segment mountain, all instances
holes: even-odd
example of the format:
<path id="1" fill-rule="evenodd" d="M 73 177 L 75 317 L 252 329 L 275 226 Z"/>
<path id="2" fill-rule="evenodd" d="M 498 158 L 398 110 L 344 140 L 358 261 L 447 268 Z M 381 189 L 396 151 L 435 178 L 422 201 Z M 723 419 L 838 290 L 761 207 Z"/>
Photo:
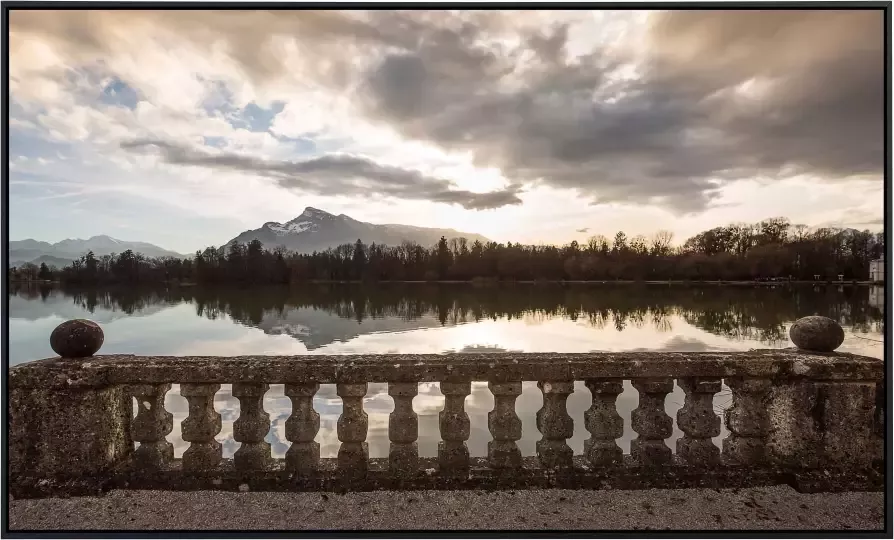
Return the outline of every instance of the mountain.
<path id="1" fill-rule="evenodd" d="M 395 246 L 405 241 L 411 241 L 426 247 L 436 244 L 443 235 L 448 239 L 464 237 L 471 243 L 478 240 L 484 243 L 490 241 L 481 235 L 448 229 L 429 228 L 389 224 L 373 224 L 355 220 L 343 214 L 338 216 L 308 206 L 301 215 L 285 223 L 268 222 L 258 229 L 246 231 L 229 241 L 227 246 L 235 242 L 246 243 L 257 238 L 268 249 L 280 246 L 299 253 L 309 253 L 348 243 L 354 243 L 358 238 L 366 244 L 374 243 Z"/>
<path id="2" fill-rule="evenodd" d="M 42 255 L 30 261 L 24 261 L 16 262 L 15 260 L 11 266 L 18 266 L 26 262 L 30 262 L 38 266 L 44 263 L 50 268 L 55 267 L 60 269 L 70 264 L 72 260 L 71 258 L 66 258 L 49 255 Z"/>
<path id="3" fill-rule="evenodd" d="M 38 265 L 43 261 L 49 266 L 62 267 L 92 250 L 96 256 L 100 256 L 115 253 L 120 253 L 129 249 L 149 257 L 158 257 L 169 256 L 183 258 L 181 254 L 161 248 L 151 243 L 119 240 L 105 235 L 99 235 L 85 240 L 81 239 L 66 239 L 54 244 L 29 239 L 9 242 L 9 249 L 7 259 L 7 266 L 18 266 L 27 262 L 33 262 Z"/>

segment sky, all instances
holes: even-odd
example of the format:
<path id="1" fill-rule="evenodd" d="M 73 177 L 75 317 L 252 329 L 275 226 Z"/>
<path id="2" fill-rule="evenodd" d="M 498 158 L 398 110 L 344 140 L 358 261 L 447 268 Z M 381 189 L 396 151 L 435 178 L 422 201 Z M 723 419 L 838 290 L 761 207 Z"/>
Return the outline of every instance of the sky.
<path id="1" fill-rule="evenodd" d="M 119 239 L 145 241 L 184 253 L 225 242 L 268 221 L 288 222 L 308 206 L 370 222 L 451 228 L 482 234 L 498 242 L 563 243 L 622 230 L 630 237 L 669 229 L 676 243 L 712 227 L 785 215 L 794 223 L 881 230 L 883 222 L 884 96 L 883 11 L 368 11 L 13 11 L 9 19 L 9 231 L 11 240 L 33 238 L 49 242 L 105 234 Z"/>

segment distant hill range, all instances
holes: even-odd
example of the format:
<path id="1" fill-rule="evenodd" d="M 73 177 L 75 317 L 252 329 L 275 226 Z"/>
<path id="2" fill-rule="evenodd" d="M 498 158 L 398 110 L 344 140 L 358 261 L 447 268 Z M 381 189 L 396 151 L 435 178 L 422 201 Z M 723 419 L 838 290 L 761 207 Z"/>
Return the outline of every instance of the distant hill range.
<path id="1" fill-rule="evenodd" d="M 338 216 L 308 206 L 301 215 L 285 223 L 267 222 L 258 229 L 246 231 L 229 241 L 226 246 L 236 242 L 247 243 L 257 238 L 268 250 L 281 245 L 288 250 L 300 253 L 311 253 L 315 251 L 322 251 L 342 244 L 353 243 L 359 239 L 365 244 L 383 244 L 393 246 L 399 245 L 405 241 L 411 241 L 426 247 L 436 244 L 442 236 L 449 240 L 453 238 L 466 238 L 470 244 L 476 240 L 486 243 L 488 239 L 478 234 L 461 232 L 453 229 L 429 228 L 389 224 L 374 224 L 358 221 L 343 214 Z"/>
<path id="2" fill-rule="evenodd" d="M 300 253 L 310 253 L 361 240 L 366 244 L 383 244 L 393 246 L 409 241 L 428 247 L 437 243 L 442 236 L 448 239 L 464 237 L 471 243 L 478 240 L 485 244 L 490 240 L 478 234 L 461 232 L 453 229 L 428 228 L 391 224 L 374 224 L 357 221 L 345 215 L 337 216 L 308 206 L 301 215 L 286 223 L 267 222 L 258 229 L 246 231 L 229 241 L 224 247 L 236 242 L 247 243 L 254 239 L 259 239 L 268 250 L 281 245 L 288 250 Z M 113 253 L 120 253 L 129 249 L 149 257 L 165 257 L 188 258 L 192 256 L 180 254 L 149 243 L 119 240 L 102 234 L 88 239 L 68 239 L 52 244 L 31 239 L 9 242 L 7 267 L 20 266 L 28 261 L 38 265 L 43 262 L 52 267 L 62 268 L 92 250 L 97 257 Z"/>
<path id="3" fill-rule="evenodd" d="M 183 258 L 184 255 L 164 249 L 150 243 L 119 240 L 105 235 L 99 235 L 85 240 L 81 239 L 66 239 L 54 244 L 29 239 L 9 242 L 9 250 L 7 260 L 7 267 L 20 266 L 28 261 L 38 265 L 43 262 L 52 267 L 62 268 L 81 256 L 92 250 L 96 256 L 123 252 L 129 249 L 149 257 L 160 257 L 167 256 Z"/>

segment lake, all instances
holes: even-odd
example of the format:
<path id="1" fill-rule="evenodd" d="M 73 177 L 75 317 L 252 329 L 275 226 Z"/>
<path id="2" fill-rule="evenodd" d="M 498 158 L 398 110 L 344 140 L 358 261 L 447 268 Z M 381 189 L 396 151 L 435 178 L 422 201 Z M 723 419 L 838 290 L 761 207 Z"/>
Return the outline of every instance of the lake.
<path id="1" fill-rule="evenodd" d="M 791 347 L 787 329 L 797 318 L 817 314 L 839 320 L 847 335 L 839 351 L 883 358 L 883 289 L 876 287 L 824 285 L 810 286 L 624 285 L 514 285 L 492 286 L 411 284 L 386 284 L 374 286 L 313 284 L 294 288 L 214 289 L 191 287 L 152 289 L 69 289 L 13 285 L 9 292 L 9 365 L 53 356 L 48 336 L 59 323 L 74 318 L 88 318 L 102 325 L 106 338 L 100 354 L 177 355 L 281 355 L 387 353 L 544 352 L 635 351 L 722 351 Z M 413 406 L 419 417 L 419 455 L 437 456 L 438 415 L 445 401 L 436 383 L 421 383 Z M 369 416 L 370 457 L 388 456 L 388 416 L 394 406 L 385 384 L 370 384 L 364 407 Z M 472 456 L 485 456 L 488 441 L 487 414 L 493 407 L 493 398 L 485 383 L 474 383 L 465 405 L 473 426 L 468 443 Z M 321 457 L 335 457 L 338 447 L 336 424 L 342 405 L 333 385 L 322 385 L 313 403 L 321 416 Z M 267 438 L 275 457 L 283 457 L 290 443 L 285 439 L 285 422 L 292 408 L 280 385 L 272 385 L 263 402 L 273 424 Z M 535 442 L 540 439 L 534 418 L 543 401 L 535 382 L 525 382 L 516 409 L 523 423 L 522 454 L 535 456 Z M 225 457 L 231 457 L 240 444 L 232 438 L 233 421 L 239 416 L 239 402 L 231 394 L 230 385 L 223 385 L 214 402 L 224 425 L 217 439 L 223 443 Z M 575 421 L 574 436 L 567 443 L 580 455 L 587 437 L 582 415 L 590 405 L 590 393 L 580 381 L 568 401 L 568 412 Z M 179 458 L 188 445 L 180 436 L 180 424 L 187 414 L 187 404 L 175 384 L 166 397 L 166 409 L 174 414 L 175 427 L 169 437 Z M 625 433 L 619 444 L 626 453 L 635 434 L 630 428 L 630 413 L 637 405 L 638 394 L 627 381 L 617 408 L 625 422 Z M 677 386 L 666 399 L 666 410 L 673 418 L 683 403 L 683 393 Z M 719 415 L 731 402 L 726 386 L 713 400 Z M 673 449 L 681 433 L 676 427 L 667 444 Z"/>

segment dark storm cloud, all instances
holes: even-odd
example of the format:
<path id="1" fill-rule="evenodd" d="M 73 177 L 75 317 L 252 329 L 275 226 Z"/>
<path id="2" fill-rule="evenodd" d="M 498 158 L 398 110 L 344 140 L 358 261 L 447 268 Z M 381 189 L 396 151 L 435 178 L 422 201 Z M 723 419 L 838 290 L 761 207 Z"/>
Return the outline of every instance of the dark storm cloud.
<path id="1" fill-rule="evenodd" d="M 574 189 L 594 201 L 658 205 L 679 213 L 704 210 L 725 182 L 758 177 L 781 178 L 804 174 L 832 182 L 863 175 L 881 178 L 883 161 L 884 79 L 882 10 L 714 11 L 654 12 L 647 23 L 644 56 L 622 48 L 599 48 L 572 59 L 569 55 L 570 26 L 550 23 L 550 12 L 385 12 L 144 12 L 138 16 L 201 44 L 223 43 L 248 76 L 260 81 L 295 72 L 336 92 L 347 92 L 363 117 L 392 126 L 407 138 L 428 142 L 447 150 L 469 152 L 477 165 L 497 168 L 515 182 Z M 47 20 L 43 12 L 29 18 L 16 13 L 10 20 L 14 28 L 36 29 L 74 49 L 115 47 L 107 27 L 134 14 L 104 11 L 111 24 L 97 16 Z M 399 192 L 430 193 L 436 182 L 412 189 L 413 174 L 397 174 L 399 186 L 381 180 L 380 169 L 366 163 L 338 164 L 373 176 L 379 184 Z M 286 65 L 276 50 L 277 35 L 297 39 L 303 51 L 297 65 Z M 477 195 L 446 189 L 433 193 L 443 199 L 480 200 Z M 514 189 L 485 204 L 516 201 Z M 335 165 L 327 162 L 316 166 L 327 171 Z"/>
<path id="2" fill-rule="evenodd" d="M 518 186 L 511 186 L 503 190 L 481 193 L 458 189 L 450 180 L 425 175 L 418 171 L 377 163 L 365 157 L 339 154 L 331 154 L 303 161 L 274 161 L 226 152 L 210 152 L 160 140 L 135 140 L 121 143 L 123 149 L 137 152 L 154 151 L 165 163 L 255 174 L 273 178 L 282 187 L 327 196 L 346 195 L 366 196 L 377 195 L 410 200 L 421 200 L 460 205 L 467 209 L 480 210 L 497 208 L 521 203 Z"/>

